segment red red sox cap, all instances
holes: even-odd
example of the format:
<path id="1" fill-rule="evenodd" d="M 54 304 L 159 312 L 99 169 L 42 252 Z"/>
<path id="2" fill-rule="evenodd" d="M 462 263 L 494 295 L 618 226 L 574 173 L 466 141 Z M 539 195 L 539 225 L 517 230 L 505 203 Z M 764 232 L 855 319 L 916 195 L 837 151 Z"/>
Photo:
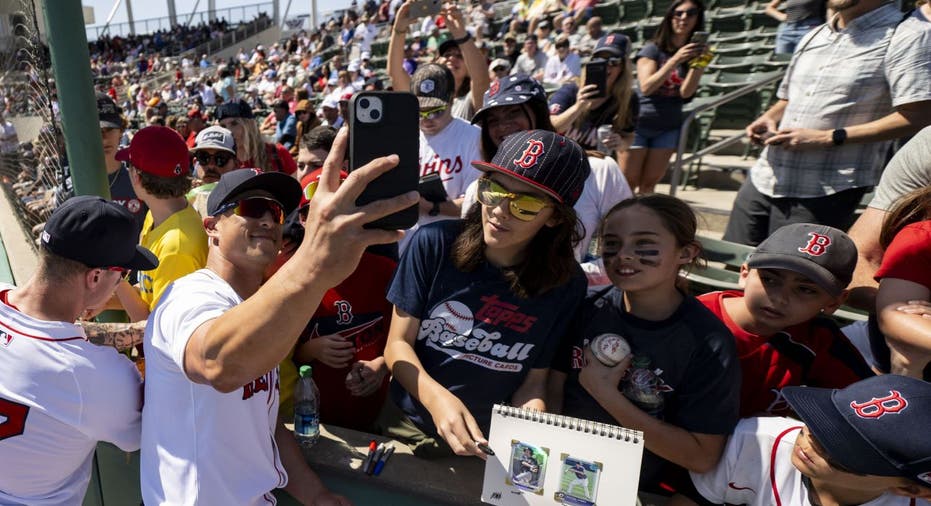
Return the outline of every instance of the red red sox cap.
<path id="1" fill-rule="evenodd" d="M 580 146 L 572 140 L 553 132 L 542 130 L 529 130 L 511 134 L 502 141 L 497 152 L 491 162 L 473 161 L 472 165 L 483 172 L 495 171 L 518 179 L 539 189 L 559 202 L 572 206 L 578 199 L 584 187 L 585 182 L 591 171 L 587 156 Z"/>
<path id="2" fill-rule="evenodd" d="M 127 148 L 120 149 L 115 156 L 116 160 L 129 162 L 139 171 L 161 177 L 170 178 L 186 176 L 190 174 L 190 154 L 184 139 L 174 129 L 155 125 L 146 127 L 138 131 Z"/>

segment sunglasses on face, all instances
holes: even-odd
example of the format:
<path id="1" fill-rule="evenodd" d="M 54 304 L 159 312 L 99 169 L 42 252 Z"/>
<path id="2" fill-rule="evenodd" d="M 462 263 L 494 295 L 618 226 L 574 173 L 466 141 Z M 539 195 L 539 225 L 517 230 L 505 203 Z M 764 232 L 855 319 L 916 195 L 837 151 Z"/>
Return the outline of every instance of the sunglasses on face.
<path id="1" fill-rule="evenodd" d="M 419 111 L 420 118 L 425 120 L 434 119 L 440 116 L 447 110 L 448 106 L 443 106 Z"/>
<path id="2" fill-rule="evenodd" d="M 700 10 L 696 8 L 689 8 L 691 9 L 677 10 L 679 9 L 673 11 L 673 16 L 679 18 L 687 18 L 697 16 Z"/>
<path id="3" fill-rule="evenodd" d="M 543 198 L 528 194 L 511 192 L 490 178 L 485 177 L 478 180 L 477 199 L 483 206 L 496 207 L 505 199 L 509 199 L 508 208 L 512 216 L 521 221 L 532 221 L 549 203 Z"/>
<path id="4" fill-rule="evenodd" d="M 211 161 L 215 162 L 216 166 L 221 167 L 225 166 L 233 157 L 232 155 L 225 153 L 218 153 L 212 154 L 201 151 L 195 154 L 195 158 L 201 166 L 209 165 Z"/>
<path id="5" fill-rule="evenodd" d="M 277 201 L 271 199 L 259 197 L 254 197 L 228 203 L 220 207 L 213 215 L 218 215 L 233 209 L 235 215 L 240 216 L 245 218 L 260 219 L 264 217 L 266 213 L 271 213 L 274 220 L 279 224 L 284 224 L 285 214 L 283 208 Z"/>

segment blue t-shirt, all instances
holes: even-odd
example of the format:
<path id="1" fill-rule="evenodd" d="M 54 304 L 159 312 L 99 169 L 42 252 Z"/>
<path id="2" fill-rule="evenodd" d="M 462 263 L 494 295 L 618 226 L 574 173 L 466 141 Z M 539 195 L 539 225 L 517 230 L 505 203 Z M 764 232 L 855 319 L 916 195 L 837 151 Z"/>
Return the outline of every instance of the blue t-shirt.
<path id="1" fill-rule="evenodd" d="M 678 66 L 670 73 L 657 91 L 650 95 L 640 94 L 640 116 L 638 127 L 662 131 L 678 129 L 681 125 L 682 119 L 682 109 L 684 101 L 680 93 L 680 87 L 688 71 L 686 63 Z M 648 58 L 656 61 L 658 69 L 665 65 L 672 55 L 662 51 L 654 42 L 649 42 L 635 55 L 635 61 L 640 58 Z"/>
<path id="2" fill-rule="evenodd" d="M 613 124 L 614 119 L 618 112 L 618 103 L 611 95 L 601 106 L 588 112 L 580 122 L 575 122 L 563 135 L 577 142 L 584 149 L 593 150 L 598 148 L 597 129 L 600 125 Z M 568 82 L 556 91 L 549 100 L 550 115 L 560 114 L 575 104 L 579 88 L 575 82 Z M 634 92 L 627 106 L 628 110 L 627 122 L 623 129 L 614 133 L 633 133 L 638 123 L 639 110 L 638 98 Z"/>
<path id="3" fill-rule="evenodd" d="M 563 413 L 570 416 L 610 424 L 619 423 L 583 388 L 578 379 L 584 348 L 597 336 L 606 332 L 620 335 L 628 342 L 635 357 L 650 358 L 650 370 L 659 371 L 659 391 L 663 399 L 661 411 L 654 415 L 668 423 L 692 432 L 711 434 L 730 434 L 738 421 L 741 379 L 735 341 L 729 330 L 716 316 L 693 297 L 687 296 L 673 314 L 664 321 L 648 321 L 629 314 L 624 309 L 622 290 L 613 287 L 590 294 L 583 302 L 561 341 L 551 368 L 567 374 L 563 399 Z M 641 471 L 641 486 L 654 491 L 659 479 L 667 475 L 672 464 L 645 450 Z M 622 389 L 628 380 L 628 373 L 617 388 Z"/>
<path id="4" fill-rule="evenodd" d="M 413 236 L 401 259 L 388 293 L 389 301 L 421 322 L 414 349 L 426 372 L 463 402 L 486 435 L 489 427 L 493 404 L 508 402 L 531 369 L 549 367 L 561 336 L 578 305 L 584 297 L 586 282 L 581 268 L 577 266 L 569 282 L 530 299 L 523 299 L 512 293 L 500 269 L 486 263 L 473 272 L 464 272 L 457 269 L 451 259 L 453 243 L 463 228 L 463 221 L 445 220 L 421 227 Z M 391 398 L 414 424 L 427 434 L 436 435 L 437 431 L 428 410 L 393 379 L 391 386 Z"/>

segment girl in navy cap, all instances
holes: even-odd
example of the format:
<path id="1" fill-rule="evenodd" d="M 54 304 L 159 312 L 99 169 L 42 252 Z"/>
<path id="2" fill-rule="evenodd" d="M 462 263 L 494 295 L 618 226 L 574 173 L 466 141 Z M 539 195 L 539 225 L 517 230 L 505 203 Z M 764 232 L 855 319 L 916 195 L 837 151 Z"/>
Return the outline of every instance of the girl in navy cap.
<path id="1" fill-rule="evenodd" d="M 478 205 L 472 207 L 464 221 L 441 221 L 424 226 L 412 237 L 387 295 L 395 310 L 384 355 L 393 374 L 391 398 L 377 421 L 384 433 L 408 443 L 419 456 L 482 455 L 479 444 L 485 444 L 493 404 L 502 402 L 544 411 L 545 380 L 557 341 L 585 290 L 585 278 L 572 253 L 573 242 L 578 239 L 577 218 L 572 206 L 581 193 L 590 168 L 582 148 L 570 140 L 548 131 L 529 130 L 506 137 L 491 162 L 473 162 L 474 167 L 485 172 L 478 185 Z"/>

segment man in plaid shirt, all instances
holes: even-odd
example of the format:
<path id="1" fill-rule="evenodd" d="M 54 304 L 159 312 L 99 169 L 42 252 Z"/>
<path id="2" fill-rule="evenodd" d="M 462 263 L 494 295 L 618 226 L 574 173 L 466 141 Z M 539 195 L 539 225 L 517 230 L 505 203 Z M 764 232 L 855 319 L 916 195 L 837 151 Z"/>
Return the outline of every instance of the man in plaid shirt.
<path id="1" fill-rule="evenodd" d="M 813 222 L 846 229 L 861 198 L 878 181 L 891 140 L 912 134 L 931 122 L 931 23 L 913 13 L 905 17 L 893 3 L 882 0 L 829 0 L 828 6 L 837 13 L 825 24 L 813 30 L 801 40 L 777 93 L 778 101 L 746 129 L 750 140 L 765 147 L 737 196 L 724 239 L 755 246 L 773 231 L 789 223 Z"/>

